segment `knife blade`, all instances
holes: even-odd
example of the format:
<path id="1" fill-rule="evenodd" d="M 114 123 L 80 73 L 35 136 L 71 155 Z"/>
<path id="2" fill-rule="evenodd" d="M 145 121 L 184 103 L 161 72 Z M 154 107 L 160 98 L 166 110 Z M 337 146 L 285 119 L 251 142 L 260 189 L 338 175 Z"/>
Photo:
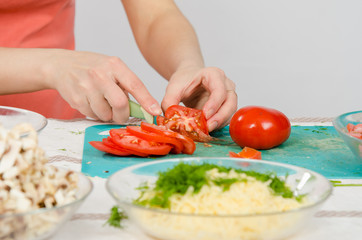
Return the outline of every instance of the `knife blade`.
<path id="1" fill-rule="evenodd" d="M 239 146 L 232 140 L 227 140 L 214 137 L 212 137 L 212 139 L 208 142 L 206 143 L 211 144 L 223 146 Z"/>

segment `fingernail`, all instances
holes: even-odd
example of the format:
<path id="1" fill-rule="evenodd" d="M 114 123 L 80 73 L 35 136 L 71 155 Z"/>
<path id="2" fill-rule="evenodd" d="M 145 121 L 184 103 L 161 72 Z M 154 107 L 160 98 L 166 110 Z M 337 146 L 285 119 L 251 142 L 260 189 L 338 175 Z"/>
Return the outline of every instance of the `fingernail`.
<path id="1" fill-rule="evenodd" d="M 208 128 L 210 132 L 214 130 L 218 127 L 218 122 L 217 121 L 213 121 L 212 123 L 208 125 Z"/>
<path id="2" fill-rule="evenodd" d="M 161 107 L 157 104 L 154 104 L 150 106 L 149 110 L 155 115 L 161 115 L 162 113 Z"/>

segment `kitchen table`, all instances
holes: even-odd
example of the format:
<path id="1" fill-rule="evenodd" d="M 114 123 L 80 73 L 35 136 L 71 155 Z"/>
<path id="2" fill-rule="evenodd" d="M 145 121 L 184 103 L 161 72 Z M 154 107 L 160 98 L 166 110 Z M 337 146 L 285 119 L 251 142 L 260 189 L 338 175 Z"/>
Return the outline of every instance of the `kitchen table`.
<path id="1" fill-rule="evenodd" d="M 98 177 L 91 177 L 94 187 L 92 192 L 83 204 L 72 217 L 52 238 L 56 240 L 75 240 L 84 239 L 93 240 L 105 239 L 150 240 L 152 239 L 127 220 L 123 221 L 124 229 L 118 229 L 104 225 L 109 215 L 111 207 L 115 205 L 115 202 L 105 189 L 106 179 Z M 362 239 L 362 187 L 355 186 L 351 187 L 335 187 L 331 196 L 318 212 L 316 213 L 307 227 L 290 238 L 290 240 L 299 240 L 306 239 L 311 240 L 330 239 Z M 77 171 L 81 171 L 82 155 L 85 129 L 90 126 L 96 125 L 101 123 L 95 121 L 84 119 L 65 121 L 48 119 L 48 125 L 39 133 L 39 144 L 45 151 L 49 159 L 50 164 L 61 167 L 65 167 Z M 296 119 L 292 119 L 292 124 L 319 125 L 327 125 L 331 126 L 331 119 L 327 118 L 300 118 Z M 362 184 L 362 179 L 343 179 L 343 183 L 355 183 Z"/>

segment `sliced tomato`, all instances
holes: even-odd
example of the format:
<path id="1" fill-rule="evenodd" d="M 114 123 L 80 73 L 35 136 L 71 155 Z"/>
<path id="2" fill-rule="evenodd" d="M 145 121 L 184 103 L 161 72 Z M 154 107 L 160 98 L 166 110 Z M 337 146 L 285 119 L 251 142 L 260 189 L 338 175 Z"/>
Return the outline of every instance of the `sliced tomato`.
<path id="1" fill-rule="evenodd" d="M 348 123 L 346 127 L 348 131 L 348 134 L 353 137 L 360 139 L 362 139 L 362 124 L 357 124 L 355 125 L 351 123 Z"/>
<path id="2" fill-rule="evenodd" d="M 122 148 L 113 142 L 111 137 L 109 135 L 107 138 L 103 138 L 102 140 L 103 144 L 109 147 L 123 151 L 128 152 L 133 155 L 135 155 L 141 157 L 146 157 L 149 155 L 144 153 L 143 153 L 132 150 Z"/>
<path id="3" fill-rule="evenodd" d="M 350 132 L 349 135 L 356 138 L 361 139 L 362 139 L 362 133 L 354 132 Z"/>
<path id="4" fill-rule="evenodd" d="M 230 151 L 229 154 L 230 157 L 236 158 L 240 158 L 241 157 L 237 154 L 239 153 L 237 153 Z"/>
<path id="5" fill-rule="evenodd" d="M 196 146 L 193 140 L 179 133 L 170 130 L 165 126 L 160 126 L 153 124 L 152 124 L 145 122 L 141 122 L 141 126 L 142 130 L 143 130 L 154 133 L 164 136 L 177 139 L 178 140 L 183 144 L 183 148 L 182 153 L 189 154 L 193 154 L 196 149 Z"/>
<path id="6" fill-rule="evenodd" d="M 113 142 L 117 145 L 125 149 L 140 152 L 145 154 L 154 155 L 165 155 L 169 153 L 172 147 L 171 145 L 162 143 L 158 143 L 153 141 L 148 141 L 138 137 L 131 134 L 125 129 L 111 129 L 110 132 L 111 137 Z"/>
<path id="7" fill-rule="evenodd" d="M 353 131 L 355 127 L 355 125 L 351 123 L 348 123 L 346 127 L 348 131 L 349 132 Z"/>
<path id="8" fill-rule="evenodd" d="M 181 153 L 184 147 L 182 143 L 178 139 L 159 134 L 142 129 L 140 126 L 127 126 L 126 128 L 128 132 L 134 135 L 147 141 L 151 141 L 159 143 L 165 143 L 170 144 L 174 147 L 171 150 L 171 152 L 177 154 Z"/>
<path id="9" fill-rule="evenodd" d="M 244 147 L 242 151 L 240 153 L 239 151 L 239 156 L 243 158 L 260 159 L 262 159 L 261 152 L 255 149 L 248 147 Z"/>
<path id="10" fill-rule="evenodd" d="M 180 121 L 181 119 L 181 123 L 187 127 L 195 127 L 194 125 L 196 124 L 198 129 L 205 133 L 206 134 L 208 134 L 207 122 L 202 110 L 195 109 L 182 106 L 178 105 L 172 105 L 166 110 L 165 115 L 166 120 Z"/>
<path id="11" fill-rule="evenodd" d="M 262 159 L 261 152 L 255 149 L 247 147 L 244 147 L 239 153 L 231 152 L 229 152 L 229 156 L 232 157 L 246 158 L 251 159 Z"/>
<path id="12" fill-rule="evenodd" d="M 123 135 L 130 135 L 125 128 L 119 128 L 117 129 L 111 129 L 109 132 L 109 133 L 111 137 L 112 138 L 125 136 Z"/>
<path id="13" fill-rule="evenodd" d="M 355 125 L 354 130 L 355 131 L 361 133 L 362 133 L 362 123 Z"/>
<path id="14" fill-rule="evenodd" d="M 157 126 L 158 125 L 164 125 L 165 117 L 161 116 L 157 116 L 156 119 Z"/>
<path id="15" fill-rule="evenodd" d="M 194 140 L 200 142 L 209 142 L 213 138 L 208 134 L 207 122 L 202 110 L 195 109 L 182 106 L 178 105 L 172 105 L 166 110 L 165 114 L 165 118 L 162 119 L 162 117 L 157 118 L 157 124 L 165 126 L 169 129 L 173 131 L 177 132 Z"/>
<path id="16" fill-rule="evenodd" d="M 107 146 L 103 142 L 99 141 L 90 141 L 89 144 L 93 146 L 96 149 L 103 152 L 119 156 L 128 156 L 132 154 L 126 151 L 122 150 Z"/>

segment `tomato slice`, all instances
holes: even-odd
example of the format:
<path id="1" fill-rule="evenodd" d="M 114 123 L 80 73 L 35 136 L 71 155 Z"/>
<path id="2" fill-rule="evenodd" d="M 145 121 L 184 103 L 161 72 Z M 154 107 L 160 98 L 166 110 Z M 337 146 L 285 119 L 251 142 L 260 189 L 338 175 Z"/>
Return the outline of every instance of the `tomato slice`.
<path id="1" fill-rule="evenodd" d="M 165 117 L 161 116 L 157 116 L 156 119 L 157 126 L 158 125 L 164 125 Z"/>
<path id="2" fill-rule="evenodd" d="M 348 131 L 348 134 L 353 137 L 360 139 L 362 139 L 362 124 L 357 124 L 355 125 L 351 123 L 348 123 L 346 127 Z"/>
<path id="3" fill-rule="evenodd" d="M 205 133 L 208 134 L 207 122 L 205 116 L 201 110 L 190 108 L 178 105 L 172 105 L 166 110 L 165 114 L 165 118 L 169 120 L 172 120 L 177 121 L 181 120 L 183 124 L 187 127 L 193 126 L 196 124 L 198 129 L 199 129 Z M 188 124 L 189 126 L 186 125 Z"/>
<path id="4" fill-rule="evenodd" d="M 111 138 L 113 139 L 115 137 L 121 137 L 125 135 L 130 135 L 125 128 L 120 128 L 116 129 L 111 129 L 109 132 Z"/>
<path id="5" fill-rule="evenodd" d="M 349 132 L 353 131 L 355 127 L 355 125 L 351 123 L 348 123 L 346 127 L 348 131 Z"/>
<path id="6" fill-rule="evenodd" d="M 128 132 L 134 135 L 147 141 L 151 141 L 159 143 L 167 143 L 172 145 L 173 147 L 170 152 L 177 154 L 181 153 L 184 147 L 182 143 L 178 139 L 159 134 L 142 129 L 140 126 L 127 126 L 126 128 Z"/>
<path id="7" fill-rule="evenodd" d="M 132 154 L 128 152 L 120 149 L 115 149 L 117 148 L 110 147 L 104 144 L 103 142 L 99 141 L 90 141 L 89 144 L 93 146 L 96 149 L 103 152 L 119 156 L 128 156 Z"/>
<path id="8" fill-rule="evenodd" d="M 361 133 L 362 133 L 362 123 L 355 125 L 354 130 L 355 131 Z"/>
<path id="9" fill-rule="evenodd" d="M 151 155 L 165 155 L 169 153 L 172 147 L 168 144 L 159 143 L 152 141 L 148 141 L 138 137 L 131 134 L 125 129 L 111 129 L 110 132 L 111 137 L 113 142 L 117 145 L 128 150 L 131 150 Z"/>
<path id="10" fill-rule="evenodd" d="M 173 131 L 177 132 L 194 140 L 200 142 L 209 142 L 213 138 L 208 134 L 207 122 L 202 110 L 195 109 L 177 105 L 172 105 L 166 110 L 165 114 L 165 118 L 159 117 L 157 119 L 157 124 L 165 126 L 169 129 Z"/>
<path id="11" fill-rule="evenodd" d="M 166 128 L 166 126 L 159 126 L 145 122 L 141 122 L 141 129 L 145 131 L 151 132 L 156 134 L 172 138 L 174 138 L 178 140 L 183 144 L 183 148 L 182 153 L 189 154 L 193 154 L 196 149 L 196 145 L 192 139 L 182 135 L 182 134 L 172 131 Z"/>
<path id="12" fill-rule="evenodd" d="M 146 157 L 149 155 L 144 153 L 143 153 L 127 149 L 122 148 L 113 142 L 111 137 L 109 135 L 107 138 L 103 138 L 102 140 L 103 144 L 112 148 L 120 150 L 127 152 L 131 153 L 130 154 L 142 157 Z"/>
<path id="13" fill-rule="evenodd" d="M 239 154 L 231 151 L 229 153 L 230 158 L 231 157 L 236 158 L 240 158 Z"/>
<path id="14" fill-rule="evenodd" d="M 255 149 L 247 147 L 244 147 L 239 153 L 231 152 L 229 152 L 229 156 L 232 157 L 246 158 L 251 159 L 262 159 L 261 152 Z"/>

